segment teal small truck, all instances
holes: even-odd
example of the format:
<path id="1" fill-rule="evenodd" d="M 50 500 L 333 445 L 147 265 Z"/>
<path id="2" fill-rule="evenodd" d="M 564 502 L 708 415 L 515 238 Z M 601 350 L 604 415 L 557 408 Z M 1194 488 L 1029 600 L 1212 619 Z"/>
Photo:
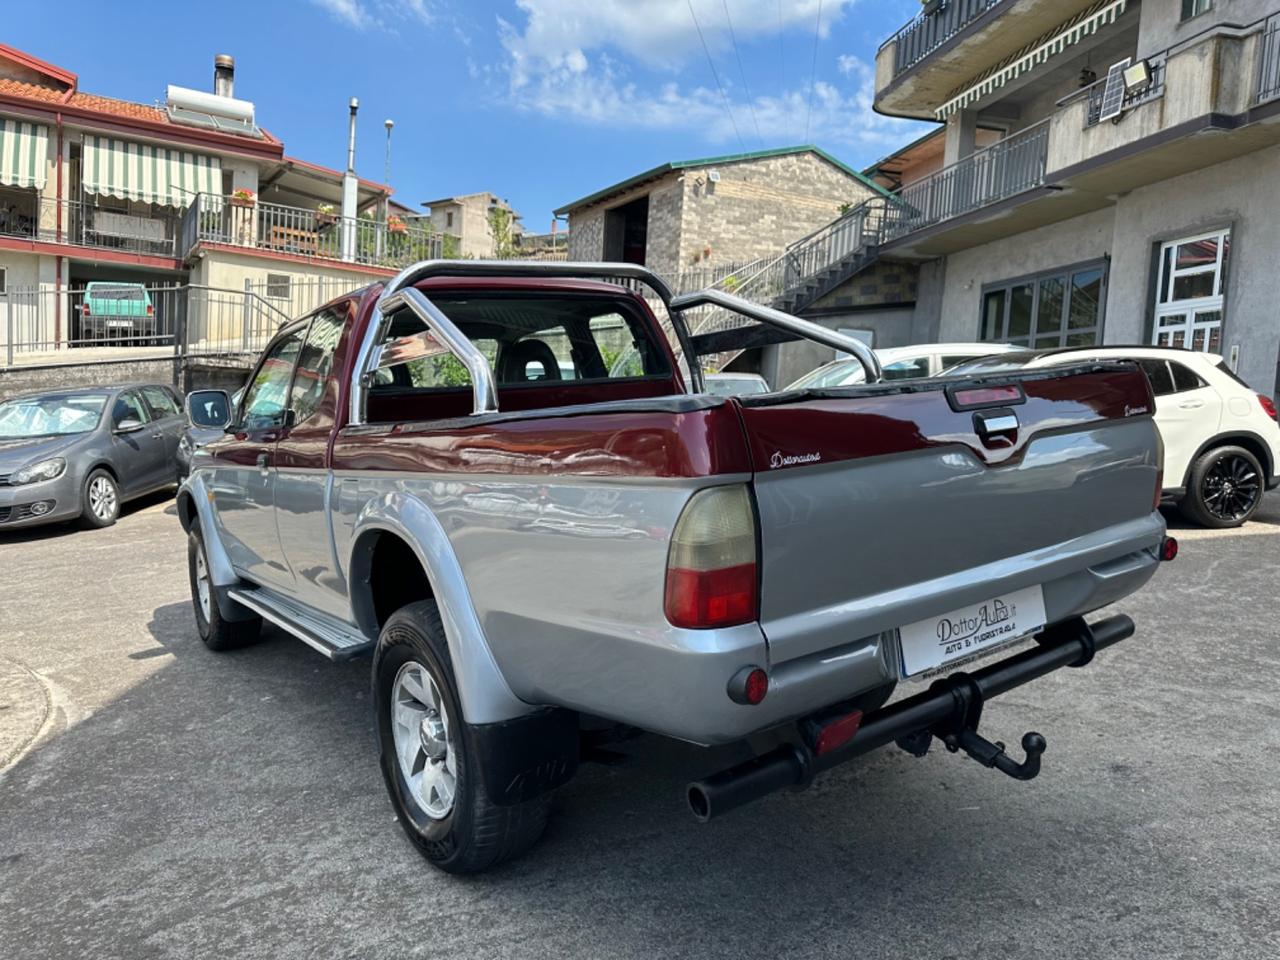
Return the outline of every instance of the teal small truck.
<path id="1" fill-rule="evenodd" d="M 121 341 L 153 340 L 157 334 L 155 309 L 149 293 L 142 283 L 95 281 L 86 284 L 80 319 L 80 338 L 83 342 L 102 344 Z"/>

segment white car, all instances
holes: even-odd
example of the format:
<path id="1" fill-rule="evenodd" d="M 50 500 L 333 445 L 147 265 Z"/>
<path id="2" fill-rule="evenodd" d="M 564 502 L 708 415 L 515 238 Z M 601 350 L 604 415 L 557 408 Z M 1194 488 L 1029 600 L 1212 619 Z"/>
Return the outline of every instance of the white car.
<path id="1" fill-rule="evenodd" d="M 1077 363 L 1090 360 L 1134 360 L 1146 372 L 1156 398 L 1155 420 L 1164 444 L 1164 498 L 1177 504 L 1185 518 L 1206 527 L 1231 527 L 1243 524 L 1256 511 L 1264 492 L 1280 483 L 1276 468 L 1280 461 L 1280 431 L 1274 399 L 1254 391 L 1233 373 L 1220 355 L 1163 347 L 1092 347 L 1020 352 L 962 364 L 947 374 L 991 373 L 1003 370 Z"/>
<path id="2" fill-rule="evenodd" d="M 994 354 L 1013 352 L 1026 349 L 998 343 L 936 343 L 887 348 L 874 351 L 882 364 L 885 379 L 892 380 L 935 376 L 951 366 Z M 857 358 L 843 357 L 829 362 L 800 377 L 789 385 L 786 389 L 823 389 L 865 382 L 865 373 Z"/>
<path id="3" fill-rule="evenodd" d="M 731 372 L 706 374 L 704 378 L 706 392 L 711 395 L 724 396 L 738 396 L 769 393 L 770 389 L 768 382 L 760 374 Z"/>

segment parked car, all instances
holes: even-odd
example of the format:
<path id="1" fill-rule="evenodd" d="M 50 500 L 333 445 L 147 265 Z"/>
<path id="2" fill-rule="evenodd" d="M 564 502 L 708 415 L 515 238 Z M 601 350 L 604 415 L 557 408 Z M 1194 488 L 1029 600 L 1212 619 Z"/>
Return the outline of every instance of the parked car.
<path id="1" fill-rule="evenodd" d="M 709 394 L 719 396 L 737 396 L 767 393 L 771 391 L 768 383 L 762 375 L 750 373 L 716 373 L 704 375 L 705 390 Z"/>
<path id="2" fill-rule="evenodd" d="M 884 369 L 884 379 L 891 380 L 935 376 L 950 366 L 989 355 L 1012 351 L 1018 348 L 996 343 L 946 343 L 942 344 L 925 344 L 888 348 L 875 351 Z M 855 358 L 845 357 L 831 361 L 805 374 L 790 384 L 787 389 L 821 389 L 865 382 L 865 371 Z"/>
<path id="3" fill-rule="evenodd" d="M 67 389 L 0 401 L 0 530 L 75 519 L 90 527 L 106 527 L 116 522 L 122 502 L 174 484 L 176 476 L 176 450 L 185 422 L 175 393 L 165 385 L 141 385 Z"/>
<path id="4" fill-rule="evenodd" d="M 157 333 L 155 310 L 149 291 L 142 283 L 92 281 L 86 285 L 81 309 L 80 326 L 80 338 L 85 341 L 104 343 L 155 338 Z"/>
<path id="5" fill-rule="evenodd" d="M 225 395 L 218 391 L 201 391 L 196 404 L 192 404 L 189 395 L 185 407 L 187 425 L 179 441 L 176 452 L 177 474 L 179 481 L 189 474 L 192 457 L 196 451 L 209 442 L 222 436 L 230 419 L 230 410 L 236 408 L 243 393 L 242 388 L 230 396 L 230 407 L 223 399 Z"/>
<path id="6" fill-rule="evenodd" d="M 598 277 L 644 282 L 666 301 L 663 282 L 640 266 L 459 261 L 423 262 L 282 328 L 257 363 L 225 434 L 199 449 L 179 496 L 197 631 L 212 651 L 253 642 L 266 618 L 334 660 L 370 652 L 381 771 L 402 829 L 430 862 L 451 872 L 477 872 L 528 847 L 544 827 L 548 793 L 576 772 L 582 719 L 704 744 L 777 744 L 752 760 L 690 784 L 686 800 L 702 821 L 895 741 L 922 756 L 934 737 L 1019 780 L 1036 776 L 1045 739 L 1029 732 L 1019 760 L 977 732 L 983 702 L 1132 635 L 1133 622 L 1120 614 L 1086 625 L 1084 616 L 1144 585 L 1169 551 L 1158 501 L 1158 444 L 1148 380 L 1129 363 L 920 382 L 911 392 L 880 381 L 879 363 L 865 346 L 817 325 L 712 290 L 669 299 L 673 316 L 708 302 L 860 357 L 870 382 L 827 392 L 714 397 L 683 377 L 674 347 L 640 293 Z M 622 319 L 637 350 L 629 366 L 610 368 L 593 333 Z M 578 378 L 548 381 L 554 343 L 573 343 Z M 1036 646 L 966 674 L 951 671 L 1035 634 Z M 885 707 L 898 681 L 939 678 L 911 697 Z M 199 392 L 189 402 L 230 404 L 226 394 Z"/>
<path id="7" fill-rule="evenodd" d="M 1171 347 L 1119 346 L 1012 352 L 955 366 L 947 373 L 959 375 L 985 374 L 1095 361 L 1134 360 L 1148 376 L 1154 393 L 1155 421 L 1163 441 L 1163 498 L 1193 523 L 1212 528 L 1234 527 L 1245 523 L 1259 507 L 1264 491 L 1280 485 L 1280 427 L 1273 398 L 1250 389 L 1219 355 Z"/>

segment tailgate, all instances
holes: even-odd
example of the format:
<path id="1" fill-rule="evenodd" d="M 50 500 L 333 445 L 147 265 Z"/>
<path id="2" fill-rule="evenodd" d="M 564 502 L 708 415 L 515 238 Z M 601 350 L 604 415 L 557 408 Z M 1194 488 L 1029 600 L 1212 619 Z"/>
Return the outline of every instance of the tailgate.
<path id="1" fill-rule="evenodd" d="M 1137 588 L 1155 568 L 1154 550 L 1163 535 L 1163 521 L 1154 508 L 1160 459 L 1149 382 L 1132 364 L 1095 364 L 973 379 L 943 379 L 741 399 L 740 409 L 753 460 L 761 539 L 761 619 L 774 663 L 821 651 L 1024 589 L 1042 587 L 1047 623 L 1095 608 Z M 1004 400 L 971 390 L 1006 387 Z M 986 402 L 976 410 L 964 401 Z"/>

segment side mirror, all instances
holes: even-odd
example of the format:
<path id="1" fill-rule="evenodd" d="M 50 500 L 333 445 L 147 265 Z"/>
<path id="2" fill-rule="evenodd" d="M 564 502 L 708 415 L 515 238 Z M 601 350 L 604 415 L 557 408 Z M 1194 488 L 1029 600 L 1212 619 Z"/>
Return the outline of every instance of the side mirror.
<path id="1" fill-rule="evenodd" d="M 231 422 L 231 403 L 227 392 L 223 390 L 202 390 L 190 393 L 187 397 L 185 403 L 188 421 L 194 426 L 212 428 L 224 428 Z"/>
<path id="2" fill-rule="evenodd" d="M 140 421 L 134 418 L 125 418 L 117 423 L 114 430 L 115 434 L 126 434 L 141 431 L 145 425 Z"/>

